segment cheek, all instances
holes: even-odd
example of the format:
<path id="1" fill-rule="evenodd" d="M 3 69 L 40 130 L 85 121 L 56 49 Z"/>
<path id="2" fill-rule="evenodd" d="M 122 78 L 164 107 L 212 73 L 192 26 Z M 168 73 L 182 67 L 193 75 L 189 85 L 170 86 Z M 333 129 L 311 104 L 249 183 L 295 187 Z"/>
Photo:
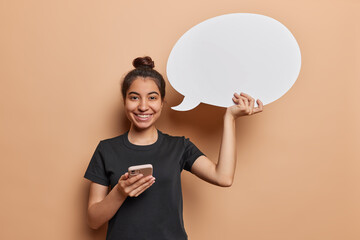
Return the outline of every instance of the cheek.
<path id="1" fill-rule="evenodd" d="M 161 113 L 162 109 L 162 106 L 164 105 L 160 104 L 155 104 L 157 105 L 153 106 L 154 111 L 156 109 L 157 112 Z"/>
<path id="2" fill-rule="evenodd" d="M 129 119 L 131 122 L 131 114 L 134 110 L 134 106 L 131 104 L 125 104 L 124 107 L 124 112 L 128 120 Z"/>
<path id="3" fill-rule="evenodd" d="M 136 108 L 136 103 L 130 101 L 126 101 L 124 105 L 125 112 L 126 111 L 130 111 Z"/>

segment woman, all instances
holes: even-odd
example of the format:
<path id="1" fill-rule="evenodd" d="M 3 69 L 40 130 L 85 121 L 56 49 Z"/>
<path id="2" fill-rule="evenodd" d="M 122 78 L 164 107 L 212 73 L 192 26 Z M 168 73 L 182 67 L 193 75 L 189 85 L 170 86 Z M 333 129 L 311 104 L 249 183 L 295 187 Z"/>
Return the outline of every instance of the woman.
<path id="1" fill-rule="evenodd" d="M 243 93 L 234 95 L 233 100 L 235 104 L 227 109 L 224 118 L 224 127 L 218 162 L 216 164 L 205 156 L 188 138 L 169 136 L 156 129 L 155 124 L 161 113 L 165 95 L 165 82 L 162 76 L 154 69 L 154 63 L 150 57 L 136 58 L 133 62 L 135 68 L 126 75 L 122 84 L 122 92 L 125 112 L 131 123 L 129 131 L 122 135 L 117 137 L 101 141 L 97 147 L 84 177 L 91 180 L 88 209 L 88 222 L 91 228 L 96 229 L 109 221 L 107 239 L 165 239 L 174 240 L 187 238 L 183 223 L 182 208 L 182 199 L 180 173 L 184 168 L 207 182 L 224 187 L 232 186 L 236 163 L 235 119 L 241 116 L 254 114 L 262 111 L 263 103 L 257 99 L 258 107 L 254 107 L 254 99 Z M 153 176 L 138 175 L 130 178 L 127 172 L 128 167 L 141 164 L 152 164 L 154 168 Z"/>

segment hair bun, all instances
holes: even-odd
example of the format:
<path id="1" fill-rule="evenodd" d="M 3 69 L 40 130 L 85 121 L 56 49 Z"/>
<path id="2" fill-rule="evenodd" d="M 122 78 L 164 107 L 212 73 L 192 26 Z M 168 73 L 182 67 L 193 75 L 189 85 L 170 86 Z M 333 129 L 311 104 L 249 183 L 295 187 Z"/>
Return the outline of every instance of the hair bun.
<path id="1" fill-rule="evenodd" d="M 149 68 L 153 69 L 155 66 L 154 61 L 148 56 L 144 56 L 146 57 L 139 57 L 133 60 L 133 63 L 132 63 L 135 68 L 141 68 L 139 67 Z"/>

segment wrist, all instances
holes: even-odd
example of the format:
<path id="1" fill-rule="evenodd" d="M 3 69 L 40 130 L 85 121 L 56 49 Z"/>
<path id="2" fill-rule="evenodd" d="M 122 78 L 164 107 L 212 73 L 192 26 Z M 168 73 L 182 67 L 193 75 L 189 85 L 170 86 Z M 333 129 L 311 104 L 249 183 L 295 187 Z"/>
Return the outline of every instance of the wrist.
<path id="1" fill-rule="evenodd" d="M 229 107 L 226 111 L 226 112 L 224 116 L 224 121 L 235 121 L 235 118 L 229 109 Z"/>
<path id="2" fill-rule="evenodd" d="M 116 195 L 121 199 L 126 199 L 127 197 L 127 196 L 123 190 L 120 186 L 119 183 L 114 187 L 116 191 Z"/>

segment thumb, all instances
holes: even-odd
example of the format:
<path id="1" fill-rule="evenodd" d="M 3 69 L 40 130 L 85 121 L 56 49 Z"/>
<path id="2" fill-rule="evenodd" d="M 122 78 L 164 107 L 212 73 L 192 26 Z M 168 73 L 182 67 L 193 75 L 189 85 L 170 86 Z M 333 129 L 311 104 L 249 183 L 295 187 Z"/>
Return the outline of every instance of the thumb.
<path id="1" fill-rule="evenodd" d="M 128 172 L 127 172 L 121 176 L 120 179 L 121 180 L 127 180 L 128 178 Z"/>

